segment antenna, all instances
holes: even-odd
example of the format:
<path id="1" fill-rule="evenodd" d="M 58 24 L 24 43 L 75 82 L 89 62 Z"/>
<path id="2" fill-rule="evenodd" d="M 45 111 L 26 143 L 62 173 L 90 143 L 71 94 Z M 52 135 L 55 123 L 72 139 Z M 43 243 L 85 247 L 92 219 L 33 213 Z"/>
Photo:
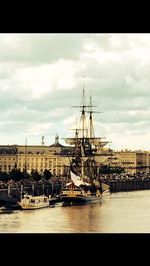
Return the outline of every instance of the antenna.
<path id="1" fill-rule="evenodd" d="M 25 173 L 27 173 L 27 137 L 25 140 Z"/>
<path id="2" fill-rule="evenodd" d="M 45 143 L 44 140 L 44 136 L 42 136 L 41 146 L 42 145 L 43 147 Z"/>

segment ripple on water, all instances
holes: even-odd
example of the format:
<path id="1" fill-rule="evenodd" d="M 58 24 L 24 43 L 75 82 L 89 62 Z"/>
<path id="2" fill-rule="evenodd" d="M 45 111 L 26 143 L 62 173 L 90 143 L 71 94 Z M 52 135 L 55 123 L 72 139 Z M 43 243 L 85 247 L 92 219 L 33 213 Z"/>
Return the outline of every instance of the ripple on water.
<path id="1" fill-rule="evenodd" d="M 58 203 L 47 208 L 35 210 L 26 210 L 8 211 L 0 212 L 0 232 L 3 233 L 70 233 L 145 233 L 150 233 L 150 190 L 142 190 L 144 191 L 122 192 L 112 193 L 108 196 L 102 199 L 100 203 L 97 202 L 85 204 L 70 205 Z"/>

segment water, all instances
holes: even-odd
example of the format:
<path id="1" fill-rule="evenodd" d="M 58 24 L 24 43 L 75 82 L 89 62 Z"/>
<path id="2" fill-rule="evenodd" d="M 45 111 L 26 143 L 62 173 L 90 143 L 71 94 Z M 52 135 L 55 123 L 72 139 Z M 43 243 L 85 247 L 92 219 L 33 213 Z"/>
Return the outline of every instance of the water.
<path id="1" fill-rule="evenodd" d="M 102 202 L 84 204 L 84 205 L 72 205 L 61 206 L 61 203 L 43 209 L 33 210 L 23 210 L 9 211 L 5 212 L 1 211 L 0 216 L 0 233 L 150 233 L 150 190 L 142 190 L 144 191 L 121 192 L 111 194 L 102 198 Z"/>

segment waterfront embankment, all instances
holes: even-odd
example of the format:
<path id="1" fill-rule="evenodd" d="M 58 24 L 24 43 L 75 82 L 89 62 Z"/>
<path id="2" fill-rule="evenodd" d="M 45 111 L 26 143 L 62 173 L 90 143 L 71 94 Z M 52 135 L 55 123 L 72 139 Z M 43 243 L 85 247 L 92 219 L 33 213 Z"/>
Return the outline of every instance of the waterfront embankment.
<path id="1" fill-rule="evenodd" d="M 49 195 L 53 196 L 55 195 L 59 195 L 60 192 L 62 187 L 65 182 L 65 180 L 57 178 L 53 179 L 47 180 L 42 180 L 36 181 L 31 179 L 31 180 L 26 179 L 22 180 L 16 182 L 12 180 L 10 180 L 7 182 L 0 182 L 0 205 L 9 202 L 13 204 L 14 203 L 21 199 L 26 193 L 34 195 Z M 136 174 L 132 175 L 126 174 L 119 175 L 121 174 L 113 174 L 101 175 L 100 178 L 101 181 L 104 182 L 110 186 L 110 192 L 134 191 L 137 190 L 146 190 L 150 189 L 150 178 L 149 174 L 144 173 L 146 174 Z"/>
<path id="2" fill-rule="evenodd" d="M 14 204 L 24 196 L 24 194 L 39 195 L 45 195 L 49 196 L 49 195 L 53 196 L 58 194 L 60 193 L 62 184 L 57 180 L 51 180 L 47 181 L 43 180 L 38 181 L 28 180 L 23 180 L 16 182 L 15 182 L 11 180 L 7 182 L 8 183 L 2 182 L 0 184 L 0 206 L 2 203 L 2 205 L 7 203 Z"/>
<path id="3" fill-rule="evenodd" d="M 101 175 L 101 181 L 106 183 L 109 184 L 110 188 L 110 192 L 128 191 L 141 190 L 145 190 L 150 189 L 150 174 L 146 173 L 131 174 L 123 173 L 121 174 L 111 174 Z"/>
<path id="4" fill-rule="evenodd" d="M 145 190 L 150 189 L 150 180 L 124 180 L 126 181 L 119 180 L 115 181 L 113 180 L 108 182 L 110 186 L 110 192 L 128 191 L 141 190 Z"/>

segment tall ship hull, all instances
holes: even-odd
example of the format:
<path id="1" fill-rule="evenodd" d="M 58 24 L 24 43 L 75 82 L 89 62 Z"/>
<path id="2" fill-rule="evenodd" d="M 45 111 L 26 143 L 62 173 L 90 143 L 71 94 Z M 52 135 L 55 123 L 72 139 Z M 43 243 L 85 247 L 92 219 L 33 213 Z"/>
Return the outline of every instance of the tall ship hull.
<path id="1" fill-rule="evenodd" d="M 79 183 L 81 184 L 77 186 L 76 183 L 79 180 L 75 181 L 75 180 L 67 184 L 66 184 L 65 188 L 63 188 L 61 192 L 60 197 L 63 202 L 71 202 L 84 203 L 94 201 L 100 201 L 102 197 L 102 195 L 99 189 L 97 188 L 93 189 L 96 191 L 91 191 L 91 187 L 92 188 L 94 187 L 89 185 L 91 184 L 86 185 L 82 182 Z M 72 172 L 70 173 L 74 176 L 73 177 L 75 176 Z M 76 176 L 77 178 L 79 177 L 77 176 Z"/>
<path id="2" fill-rule="evenodd" d="M 81 203 L 96 202 L 101 201 L 101 197 L 91 196 L 85 196 L 75 197 L 65 196 L 67 197 L 62 197 L 62 201 L 64 202 L 71 203 Z"/>

